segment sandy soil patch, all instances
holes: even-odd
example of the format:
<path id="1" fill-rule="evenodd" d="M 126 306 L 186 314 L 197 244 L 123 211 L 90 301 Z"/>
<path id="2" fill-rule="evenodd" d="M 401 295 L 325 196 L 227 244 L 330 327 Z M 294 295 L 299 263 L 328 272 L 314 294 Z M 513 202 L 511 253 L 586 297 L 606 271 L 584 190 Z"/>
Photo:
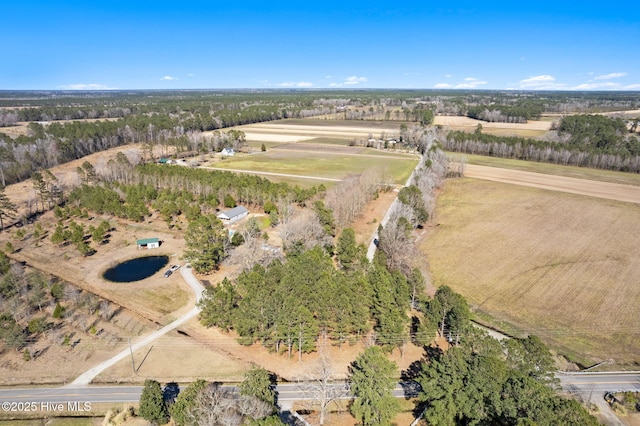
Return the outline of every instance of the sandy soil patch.
<path id="1" fill-rule="evenodd" d="M 552 122 L 548 121 L 539 121 L 531 120 L 526 123 L 511 123 L 489 122 L 484 121 L 462 116 L 435 116 L 434 125 L 452 126 L 461 127 L 469 127 L 476 128 L 478 124 L 481 124 L 483 128 L 498 128 L 514 130 L 514 129 L 523 130 L 538 130 L 547 131 L 551 129 Z"/>
<path id="2" fill-rule="evenodd" d="M 288 135 L 295 135 L 298 137 L 340 137 L 344 138 L 367 137 L 371 134 L 374 137 L 379 137 L 383 132 L 389 135 L 398 131 L 373 127 L 324 126 L 319 126 L 296 124 L 280 124 L 276 122 L 267 123 L 253 124 L 235 127 L 236 129 L 244 131 L 245 133 L 258 134 L 257 138 L 261 137 L 265 134 Z"/>
<path id="3" fill-rule="evenodd" d="M 171 381 L 190 382 L 200 379 L 212 381 L 231 382 L 242 381 L 244 372 L 251 366 L 246 362 L 230 354 L 227 348 L 236 343 L 226 338 L 216 339 L 208 339 L 201 336 L 194 338 L 186 334 L 193 328 L 201 328 L 195 319 L 191 324 L 177 329 L 158 339 L 148 346 L 134 353 L 135 373 L 130 358 L 125 359 L 98 376 L 93 382 L 98 383 L 141 383 L 148 378 L 152 378 L 164 383 Z"/>
<path id="4" fill-rule="evenodd" d="M 249 141 L 279 142 L 285 143 L 298 142 L 313 139 L 313 136 L 296 135 L 274 134 L 270 133 L 250 132 L 245 132 L 246 139 Z"/>
<path id="5" fill-rule="evenodd" d="M 96 328 L 96 333 L 84 332 L 74 323 L 75 309 L 70 309 L 67 313 L 67 318 L 63 322 L 62 332 L 71 336 L 70 341 L 76 344 L 69 346 L 63 345 L 54 340 L 52 332 L 48 332 L 45 336 L 40 337 L 36 343 L 28 345 L 34 357 L 29 362 L 24 361 L 22 352 L 7 350 L 0 355 L 0 385 L 63 384 L 72 380 L 81 372 L 108 358 L 114 353 L 124 349 L 122 336 L 136 336 L 145 334 L 154 328 L 154 324 L 128 311 L 119 309 L 110 322 L 93 315 L 89 318 Z"/>
<path id="6" fill-rule="evenodd" d="M 120 262 L 138 257 L 153 255 L 167 255 L 170 263 L 179 263 L 184 247 L 184 240 L 179 232 L 166 229 L 166 224 L 159 219 L 144 223 L 132 223 L 107 217 L 90 220 L 74 219 L 79 223 L 83 223 L 87 229 L 90 224 L 97 226 L 102 219 L 108 219 L 116 231 L 110 232 L 109 243 L 102 245 L 91 244 L 98 252 L 91 256 L 81 256 L 73 245 L 59 246 L 52 244 L 48 236 L 36 243 L 31 235 L 36 224 L 24 226 L 26 236 L 24 240 L 18 241 L 5 231 L 0 237 L 1 245 L 9 239 L 18 251 L 11 256 L 16 259 L 47 273 L 57 276 L 103 298 L 135 312 L 152 321 L 165 324 L 184 309 L 188 310 L 188 305 L 194 298 L 188 286 L 177 273 L 168 278 L 163 278 L 164 269 L 159 271 L 149 278 L 131 283 L 116 283 L 105 280 L 102 275 L 106 270 Z M 136 239 L 158 237 L 162 242 L 161 248 L 152 250 L 137 250 Z M 48 212 L 38 220 L 50 234 L 56 221 L 53 212 Z"/>

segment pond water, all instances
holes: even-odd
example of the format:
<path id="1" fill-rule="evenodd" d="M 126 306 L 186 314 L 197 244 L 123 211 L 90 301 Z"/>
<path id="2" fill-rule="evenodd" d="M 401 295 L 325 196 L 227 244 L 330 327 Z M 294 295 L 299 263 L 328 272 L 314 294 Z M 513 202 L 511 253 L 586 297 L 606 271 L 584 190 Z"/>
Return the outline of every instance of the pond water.
<path id="1" fill-rule="evenodd" d="M 136 258 L 121 263 L 107 270 L 102 276 L 107 280 L 115 282 L 132 282 L 141 280 L 150 277 L 165 266 L 168 262 L 168 256 L 148 256 L 146 257 Z"/>

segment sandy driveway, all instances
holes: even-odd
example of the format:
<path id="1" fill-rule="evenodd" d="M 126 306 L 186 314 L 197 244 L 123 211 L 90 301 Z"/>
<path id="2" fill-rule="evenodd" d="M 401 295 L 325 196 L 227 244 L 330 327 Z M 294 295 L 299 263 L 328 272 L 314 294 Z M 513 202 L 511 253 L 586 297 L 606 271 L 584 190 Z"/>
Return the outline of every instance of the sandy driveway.
<path id="1" fill-rule="evenodd" d="M 640 187 L 635 186 L 581 179 L 516 170 L 498 168 L 467 164 L 465 168 L 465 177 L 481 179 L 526 186 L 549 190 L 565 192 L 615 200 L 636 203 L 640 203 Z"/>
<path id="2" fill-rule="evenodd" d="M 72 387 L 85 386 L 91 383 L 94 378 L 107 369 L 115 365 L 120 361 L 127 358 L 130 354 L 142 348 L 192 319 L 198 316 L 200 309 L 196 304 L 201 300 L 204 289 L 202 285 L 195 277 L 190 266 L 187 265 L 179 270 L 183 278 L 192 289 L 195 295 L 196 306 L 169 324 L 135 342 L 131 347 L 124 350 L 107 360 L 93 367 L 79 376 L 66 387 Z"/>

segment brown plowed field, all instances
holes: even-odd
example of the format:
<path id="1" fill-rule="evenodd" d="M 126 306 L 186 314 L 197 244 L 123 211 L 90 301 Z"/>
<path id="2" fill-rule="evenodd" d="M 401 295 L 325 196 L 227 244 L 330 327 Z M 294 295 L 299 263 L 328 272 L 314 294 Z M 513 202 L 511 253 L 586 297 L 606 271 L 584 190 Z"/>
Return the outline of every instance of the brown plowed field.
<path id="1" fill-rule="evenodd" d="M 638 305 L 640 299 L 640 244 L 637 239 L 640 226 L 640 208 L 639 204 L 532 188 L 526 180 L 516 185 L 466 178 L 448 181 L 438 201 L 434 227 L 430 228 L 421 246 L 428 257 L 434 281 L 437 285 L 448 285 L 465 296 L 478 313 L 511 332 L 538 335 L 549 344 L 575 360 L 586 364 L 611 358 L 618 363 L 640 362 L 640 318 Z M 601 186 L 595 182 L 588 185 Z"/>
<path id="2" fill-rule="evenodd" d="M 635 203 L 640 203 L 640 187 L 614 183 L 597 181 L 523 171 L 475 165 L 465 165 L 465 176 L 467 177 L 526 186 L 550 190 L 610 199 Z"/>

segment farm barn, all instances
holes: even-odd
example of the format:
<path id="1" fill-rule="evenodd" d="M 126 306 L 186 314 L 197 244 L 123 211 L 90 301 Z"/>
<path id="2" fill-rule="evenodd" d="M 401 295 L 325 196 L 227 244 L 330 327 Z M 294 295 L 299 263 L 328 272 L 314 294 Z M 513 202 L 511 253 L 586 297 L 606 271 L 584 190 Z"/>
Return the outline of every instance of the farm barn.
<path id="1" fill-rule="evenodd" d="M 142 249 L 144 248 L 148 249 L 159 248 L 160 245 L 159 238 L 155 237 L 156 238 L 151 238 L 141 239 L 137 240 L 137 245 L 138 249 Z"/>

